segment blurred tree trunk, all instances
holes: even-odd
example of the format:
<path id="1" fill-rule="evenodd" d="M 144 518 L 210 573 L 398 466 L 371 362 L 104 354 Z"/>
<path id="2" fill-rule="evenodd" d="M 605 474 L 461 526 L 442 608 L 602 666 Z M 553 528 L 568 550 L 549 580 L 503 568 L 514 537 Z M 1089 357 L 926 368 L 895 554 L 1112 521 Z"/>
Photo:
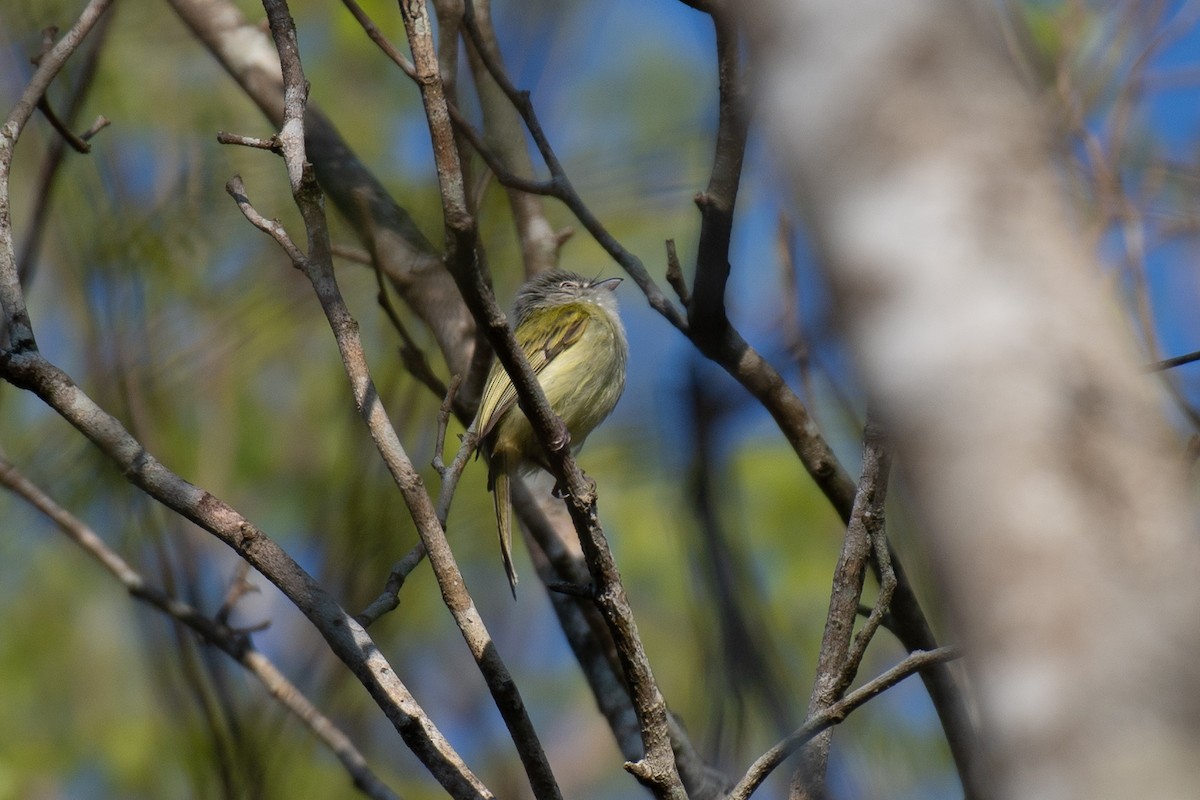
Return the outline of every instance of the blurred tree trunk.
<path id="1" fill-rule="evenodd" d="M 1093 255 L 1084 245 L 1066 208 L 1039 110 L 1015 80 L 983 8 L 955 2 L 775 0 L 749 21 L 764 84 L 761 99 L 824 261 L 865 382 L 897 448 L 899 461 L 916 499 L 976 688 L 997 796 L 1009 798 L 1192 798 L 1200 785 L 1200 680 L 1197 618 L 1200 552 L 1183 500 L 1181 448 L 1164 423 L 1152 378 L 1144 373 Z"/>

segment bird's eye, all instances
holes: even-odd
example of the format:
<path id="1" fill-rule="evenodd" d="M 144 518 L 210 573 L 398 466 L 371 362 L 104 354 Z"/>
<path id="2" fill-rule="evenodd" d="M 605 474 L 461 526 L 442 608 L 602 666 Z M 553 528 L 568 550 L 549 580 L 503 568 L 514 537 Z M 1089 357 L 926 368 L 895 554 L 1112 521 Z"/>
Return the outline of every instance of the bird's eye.
<path id="1" fill-rule="evenodd" d="M 560 283 L 560 288 L 568 289 L 569 288 L 578 288 L 578 283 L 573 280 L 565 280 Z"/>

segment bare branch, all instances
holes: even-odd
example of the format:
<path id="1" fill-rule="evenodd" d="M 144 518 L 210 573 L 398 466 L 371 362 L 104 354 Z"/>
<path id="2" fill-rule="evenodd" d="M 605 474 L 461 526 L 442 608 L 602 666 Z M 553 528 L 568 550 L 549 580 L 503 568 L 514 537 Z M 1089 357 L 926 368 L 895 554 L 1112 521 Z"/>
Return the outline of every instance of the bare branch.
<path id="1" fill-rule="evenodd" d="M 689 289 L 686 282 L 678 256 L 674 239 L 666 239 L 667 265 L 666 280 L 675 292 L 685 309 L 689 307 L 691 298 Z"/>
<path id="2" fill-rule="evenodd" d="M 58 72 L 111 5 L 112 0 L 91 0 L 70 30 L 50 47 L 52 32 L 47 31 L 47 47 L 39 58 L 37 68 L 0 130 L 0 312 L 0 347 L 6 344 L 16 352 L 37 347 L 19 279 L 11 223 L 9 179 L 15 145 L 25 125 Z M 4 353 L 0 351 L 0 368 L 3 364 Z"/>
<path id="3" fill-rule="evenodd" d="M 86 142 L 90 141 L 94 136 L 111 124 L 112 121 L 102 115 L 97 117 L 90 127 L 79 135 L 82 140 Z"/>
<path id="4" fill-rule="evenodd" d="M 46 97 L 44 95 L 38 102 L 38 108 L 46 119 L 67 144 L 78 153 L 85 154 L 90 153 L 91 149 L 86 139 L 81 136 L 77 136 L 69 127 L 54 111 Z"/>
<path id="5" fill-rule="evenodd" d="M 451 117 L 458 131 L 467 139 L 482 158 L 495 178 L 504 186 L 524 193 L 551 196 L 565 201 L 566 194 L 560 184 L 554 180 L 542 181 L 526 177 L 510 172 L 502 160 L 491 149 L 480 134 L 461 114 L 455 106 L 450 106 Z"/>
<path id="6" fill-rule="evenodd" d="M 485 37 L 476 22 L 472 3 L 467 0 L 463 26 L 477 47 L 488 72 L 508 97 L 520 114 L 551 174 L 557 196 L 566 204 L 598 243 L 619 263 L 644 292 L 650 304 L 680 330 L 686 329 L 686 322 L 677 309 L 655 283 L 640 260 L 621 245 L 582 201 L 576 192 L 543 131 L 527 92 L 520 91 L 514 86 L 501 65 L 490 59 Z"/>
<path id="7" fill-rule="evenodd" d="M 239 561 L 221 607 L 215 616 L 216 620 L 222 624 L 227 624 L 230 616 L 238 603 L 246 594 L 258 592 L 258 587 L 248 580 L 250 565 L 244 561 Z"/>
<path id="8" fill-rule="evenodd" d="M 1190 363 L 1200 361 L 1200 351 L 1195 351 L 1190 353 L 1165 359 L 1160 361 L 1154 362 L 1146 367 L 1147 371 L 1161 371 L 1170 369 Z"/>
<path id="9" fill-rule="evenodd" d="M 240 145 L 252 148 L 268 150 L 278 155 L 283 155 L 282 146 L 277 136 L 265 138 L 241 135 L 220 131 L 217 135 L 217 141 L 222 144 Z"/>
<path id="10" fill-rule="evenodd" d="M 432 391 L 436 396 L 447 396 L 447 388 L 434 373 L 424 352 L 411 335 L 391 302 L 386 286 L 383 272 L 376 261 L 370 260 L 377 282 L 377 301 L 401 339 L 401 345 L 399 349 L 401 360 L 407 371 Z M 448 395 L 452 398 L 457 393 L 456 389 Z M 337 247 L 332 247 L 331 251 L 336 252 Z"/>
<path id="11" fill-rule="evenodd" d="M 874 422 L 869 422 L 863 436 L 863 470 L 854 507 L 834 573 L 832 590 L 823 637 L 818 658 L 817 673 L 808 707 L 810 717 L 830 707 L 840 699 L 856 673 L 867 643 L 880 621 L 890 595 L 877 603 L 861 635 L 852 641 L 853 629 L 872 551 L 873 531 L 882 536 L 884 509 L 890 460 L 881 432 Z M 825 775 L 833 733 L 828 729 L 816 735 L 808 744 L 793 775 L 791 794 L 793 798 L 825 798 Z"/>
<path id="12" fill-rule="evenodd" d="M 283 70 L 285 90 L 284 122 L 280 134 L 294 198 L 308 231 L 309 253 L 293 260 L 311 282 L 334 335 L 360 413 L 415 522 L 447 607 L 453 616 L 485 680 L 509 731 L 535 792 L 541 797 L 559 797 L 558 788 L 519 692 L 497 650 L 461 575 L 433 506 L 382 405 L 369 371 L 357 326 L 342 297 L 334 276 L 327 228 L 318 187 L 305 154 L 304 126 L 308 87 L 302 69 L 294 25 L 284 0 L 264 0 Z M 426 40 L 429 32 L 423 4 L 413 1 L 403 5 L 418 74 L 424 78 L 428 73 L 430 51 L 413 33 L 413 29 L 423 30 Z M 451 194 L 456 178 L 442 169 L 444 185 Z M 436 94 L 436 69 L 431 82 L 421 84 L 428 94 Z"/>
<path id="13" fill-rule="evenodd" d="M 890 605 L 898 583 L 891 560 L 891 555 L 884 522 L 882 501 L 878 506 L 864 513 L 864 525 L 870 538 L 871 554 L 880 586 L 875 602 L 867 614 L 862 627 L 855 636 L 846 659 L 845 666 L 839 682 L 839 694 L 848 687 L 856 675 L 868 645 L 879 627 L 890 627 L 891 620 Z M 880 458 L 887 456 L 886 451 Z"/>
<path id="14" fill-rule="evenodd" d="M 445 390 L 443 400 L 439 409 L 437 431 L 435 439 L 434 452 L 432 464 L 442 477 L 446 478 L 446 470 L 443 454 L 446 434 L 448 429 L 454 405 L 454 399 L 462 383 L 460 375 L 454 375 L 451 380 L 449 388 Z M 445 526 L 445 516 L 440 516 L 443 526 Z"/>
<path id="15" fill-rule="evenodd" d="M 47 223 L 57 177 L 66 155 L 67 140 L 59 138 L 51 143 L 40 167 L 36 193 L 33 198 L 30 222 L 26 230 L 22 247 L 17 256 L 18 272 L 22 285 L 28 287 L 33 277 L 40 248 Z M 79 68 L 79 77 L 64 104 L 63 116 L 68 126 L 74 125 L 94 82 L 112 15 L 103 15 L 90 35 L 91 42 Z M 102 115 L 79 137 L 85 142 L 110 123 Z"/>
<path id="16" fill-rule="evenodd" d="M 529 177 L 534 174 L 521 119 L 503 91 L 492 76 L 487 64 L 494 64 L 503 69 L 503 61 L 492 24 L 490 0 L 473 0 L 474 23 L 479 36 L 467 38 L 467 53 L 483 117 L 483 125 L 487 135 L 488 149 L 513 177 Z M 505 184 L 526 271 L 529 275 L 557 266 L 559 241 L 545 214 L 539 194 L 522 191 L 510 184 Z M 452 3 L 461 12 L 461 0 Z M 447 2 L 440 0 L 439 8 Z"/>
<path id="17" fill-rule="evenodd" d="M 944 647 L 931 651 L 914 651 L 898 664 L 819 713 L 810 716 L 803 725 L 769 750 L 753 763 L 728 796 L 728 800 L 746 800 L 777 767 L 799 748 L 823 731 L 844 721 L 848 715 L 867 702 L 916 672 L 960 658 L 958 648 Z"/>
<path id="18" fill-rule="evenodd" d="M 250 202 L 246 195 L 246 189 L 240 176 L 233 176 L 226 184 L 226 191 L 235 200 L 239 209 L 250 223 L 276 241 L 298 269 L 303 269 L 302 264 L 306 262 L 307 258 L 297 245 L 293 242 L 282 224 L 276 219 L 268 220 L 257 211 Z"/>
<path id="19" fill-rule="evenodd" d="M 306 111 L 307 154 L 325 191 L 393 284 L 402 299 L 430 329 L 452 373 L 468 374 L 474 352 L 475 326 L 443 265 L 441 254 L 418 229 L 410 214 L 393 200 L 339 134 L 334 125 L 313 106 Z M 275 126 L 283 120 L 283 94 L 277 56 L 263 29 L 245 20 L 237 6 L 229 0 L 168 0 L 169 4 Z"/>
<path id="20" fill-rule="evenodd" d="M 409 59 L 387 38 L 370 17 L 355 0 L 342 0 L 343 4 L 351 13 L 367 35 L 409 78 L 416 79 L 415 68 Z"/>
<path id="21" fill-rule="evenodd" d="M 725 290 L 730 271 L 729 250 L 737 192 L 744 158 L 748 125 L 748 114 L 737 18 L 724 3 L 713 3 L 708 10 L 716 32 L 717 63 L 719 94 L 719 113 L 712 169 L 707 189 L 695 199 L 702 216 L 691 302 L 688 306 L 689 334 L 704 353 L 715 349 L 715 344 L 726 337 L 729 324 L 725 308 Z"/>
<path id="22" fill-rule="evenodd" d="M 423 560 L 426 554 L 424 543 L 419 541 L 404 557 L 393 565 L 383 592 L 362 611 L 355 618 L 365 629 L 380 618 L 398 607 L 399 603 L 399 594 L 407 578 Z"/>
<path id="23" fill-rule="evenodd" d="M 87 525 L 56 503 L 16 469 L 12 463 L 0 456 L 0 483 L 51 519 L 61 531 L 118 580 L 133 597 L 154 607 L 190 628 L 205 641 L 223 651 L 254 675 L 274 698 L 302 722 L 341 762 L 359 789 L 374 800 L 398 800 L 398 796 L 379 779 L 346 734 L 316 708 L 295 685 L 290 682 L 266 656 L 256 650 L 247 635 L 227 627 L 224 613 L 211 620 L 188 604 L 149 585 L 142 576 L 114 551 Z M 239 594 L 252 585 L 244 582 L 244 572 L 236 584 Z"/>
<path id="24" fill-rule="evenodd" d="M 477 432 L 468 429 L 462 436 L 459 448 L 451 464 L 447 467 L 442 461 L 442 450 L 444 446 L 444 438 L 449 419 L 453 397 L 459 383 L 456 377 L 439 412 L 439 422 L 434 461 L 433 465 L 438 471 L 442 479 L 442 485 L 439 493 L 437 513 L 440 522 L 445 528 L 454 494 L 459 481 L 470 459 L 475 453 L 479 444 Z"/>

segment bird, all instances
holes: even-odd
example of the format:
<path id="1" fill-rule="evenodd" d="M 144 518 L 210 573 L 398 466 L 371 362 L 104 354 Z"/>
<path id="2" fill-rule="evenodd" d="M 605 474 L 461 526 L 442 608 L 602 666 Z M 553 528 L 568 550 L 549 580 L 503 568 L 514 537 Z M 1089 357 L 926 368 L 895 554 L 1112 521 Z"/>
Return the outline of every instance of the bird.
<path id="1" fill-rule="evenodd" d="M 623 278 L 592 279 L 561 269 L 552 269 L 537 274 L 519 288 L 514 302 L 513 325 L 514 337 L 533 370 L 552 410 L 562 419 L 569 434 L 572 450 L 577 452 L 591 432 L 611 414 L 624 390 L 628 357 L 628 342 L 618 311 L 614 291 Z M 549 470 L 543 448 L 517 401 L 516 389 L 500 361 L 495 361 L 487 376 L 477 413 L 468 431 L 474 434 L 488 467 L 488 488 L 493 497 L 502 558 L 514 600 L 518 578 L 512 561 L 511 526 L 511 479 L 537 467 Z"/>

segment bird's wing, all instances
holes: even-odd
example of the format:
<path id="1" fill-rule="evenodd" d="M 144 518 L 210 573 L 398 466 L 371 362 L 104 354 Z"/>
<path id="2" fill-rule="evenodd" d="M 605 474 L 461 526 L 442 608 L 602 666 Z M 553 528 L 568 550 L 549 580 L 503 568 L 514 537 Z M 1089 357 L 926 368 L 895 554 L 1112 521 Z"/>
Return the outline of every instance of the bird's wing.
<path id="1" fill-rule="evenodd" d="M 584 305 L 577 304 L 533 311 L 519 327 L 515 334 L 518 345 L 524 352 L 535 374 L 540 374 L 555 358 L 574 344 L 582 337 L 591 316 Z M 476 430 L 481 439 L 485 437 L 509 408 L 516 402 L 516 390 L 501 363 L 497 361 L 493 365 L 483 392 L 476 420 Z M 554 317 L 553 324 L 546 324 L 541 318 L 551 313 Z"/>

